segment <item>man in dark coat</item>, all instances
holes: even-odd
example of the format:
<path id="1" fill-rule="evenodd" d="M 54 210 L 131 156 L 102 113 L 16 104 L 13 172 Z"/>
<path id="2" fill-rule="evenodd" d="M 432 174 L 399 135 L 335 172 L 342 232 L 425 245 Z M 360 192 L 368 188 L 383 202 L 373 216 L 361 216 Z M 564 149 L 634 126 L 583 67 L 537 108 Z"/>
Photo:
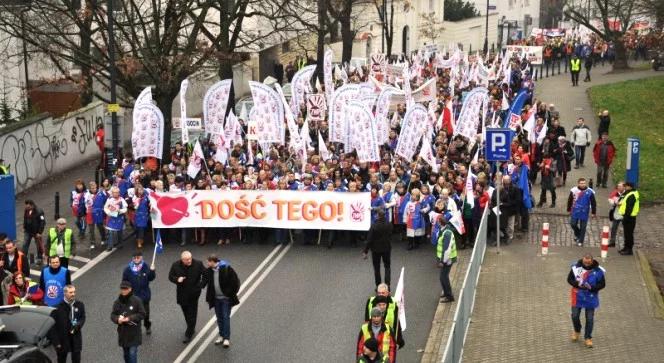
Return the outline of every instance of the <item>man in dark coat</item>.
<path id="1" fill-rule="evenodd" d="M 123 272 L 122 281 L 128 281 L 132 286 L 133 294 L 142 300 L 145 311 L 144 325 L 146 330 L 146 335 L 151 335 L 150 307 L 151 293 L 149 283 L 156 278 L 155 268 L 154 264 L 149 267 L 147 263 L 143 260 L 143 255 L 141 251 L 137 251 L 132 255 L 132 260 Z"/>
<path id="2" fill-rule="evenodd" d="M 36 261 L 38 265 L 42 265 L 42 257 L 44 254 L 44 246 L 42 237 L 46 222 L 43 211 L 39 208 L 36 205 L 33 200 L 25 200 L 24 223 L 23 225 L 24 229 L 24 242 L 22 248 L 23 252 L 27 257 L 29 254 L 29 249 L 32 239 L 34 239 L 37 246 L 37 256 Z"/>
<path id="3" fill-rule="evenodd" d="M 375 282 L 376 286 L 382 283 L 380 268 L 381 258 L 383 263 L 385 272 L 384 283 L 390 286 L 391 280 L 391 244 L 390 240 L 392 235 L 392 225 L 385 220 L 385 209 L 378 209 L 375 223 L 372 224 L 368 233 L 367 242 L 363 252 L 364 259 L 367 259 L 368 250 L 371 250 Z"/>
<path id="4" fill-rule="evenodd" d="M 214 307 L 219 329 L 219 336 L 214 344 L 223 344 L 224 348 L 230 347 L 230 315 L 232 306 L 239 304 L 238 294 L 240 287 L 240 281 L 236 273 L 227 261 L 221 260 L 215 255 L 211 255 L 207 258 L 208 268 L 205 272 L 204 278 L 204 282 L 207 286 L 206 295 L 206 299 L 210 308 Z"/>
<path id="5" fill-rule="evenodd" d="M 76 288 L 72 285 L 66 285 L 64 289 L 64 300 L 56 306 L 51 315 L 55 321 L 55 324 L 49 335 L 49 337 L 56 351 L 58 363 L 66 363 L 68 353 L 71 353 L 72 363 L 76 363 L 81 362 L 82 340 L 82 335 L 81 331 L 86 319 L 85 308 L 82 302 L 75 300 Z"/>
<path id="6" fill-rule="evenodd" d="M 145 312 L 141 300 L 137 297 L 133 295 L 131 284 L 127 281 L 123 281 L 120 286 L 121 293 L 118 298 L 114 303 L 111 315 L 111 320 L 118 325 L 117 331 L 118 333 L 118 343 L 123 349 L 125 363 L 135 363 L 139 360 L 137 359 L 138 347 L 142 343 L 141 320 L 144 320 Z"/>
<path id="7" fill-rule="evenodd" d="M 184 251 L 181 255 L 181 259 L 172 264 L 169 274 L 169 280 L 176 285 L 176 297 L 177 303 L 181 306 L 187 327 L 183 341 L 185 344 L 190 342 L 195 330 L 198 308 L 198 302 L 203 284 L 203 276 L 205 268 L 202 262 L 194 259 L 189 251 Z"/>

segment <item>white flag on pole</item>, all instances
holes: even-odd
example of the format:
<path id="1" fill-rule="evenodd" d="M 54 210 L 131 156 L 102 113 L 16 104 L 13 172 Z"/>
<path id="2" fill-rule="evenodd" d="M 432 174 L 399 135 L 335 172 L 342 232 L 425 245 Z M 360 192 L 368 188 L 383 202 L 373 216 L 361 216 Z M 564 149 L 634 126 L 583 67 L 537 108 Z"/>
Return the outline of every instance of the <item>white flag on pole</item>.
<path id="1" fill-rule="evenodd" d="M 402 267 L 399 278 L 397 286 L 395 292 L 394 298 L 396 301 L 398 308 L 398 313 L 399 325 L 402 331 L 405 331 L 407 327 L 406 321 L 405 302 L 404 285 L 404 281 L 405 267 Z"/>
<path id="2" fill-rule="evenodd" d="M 196 141 L 187 171 L 187 173 L 191 178 L 195 178 L 200 171 L 202 167 L 202 165 L 205 161 L 203 152 L 200 144 L 198 140 Z"/>
<path id="3" fill-rule="evenodd" d="M 326 161 L 330 159 L 330 154 L 319 130 L 318 135 L 318 146 L 320 155 L 323 161 Z"/>
<path id="4" fill-rule="evenodd" d="M 181 129 L 182 143 L 185 144 L 189 142 L 189 137 L 186 119 L 186 101 L 185 97 L 189 82 L 186 79 L 181 82 L 180 93 L 180 99 L 181 119 L 180 117 L 182 127 Z"/>

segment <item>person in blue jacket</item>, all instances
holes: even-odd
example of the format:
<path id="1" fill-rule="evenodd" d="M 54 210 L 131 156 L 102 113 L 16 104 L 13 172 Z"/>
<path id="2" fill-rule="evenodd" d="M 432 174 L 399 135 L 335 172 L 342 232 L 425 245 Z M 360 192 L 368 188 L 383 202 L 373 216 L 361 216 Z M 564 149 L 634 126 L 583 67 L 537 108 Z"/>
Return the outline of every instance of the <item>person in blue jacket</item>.
<path id="1" fill-rule="evenodd" d="M 156 278 L 155 266 L 153 263 L 150 267 L 143 259 L 143 255 L 141 251 L 135 251 L 132 256 L 132 260 L 124 270 L 122 277 L 122 281 L 126 281 L 130 283 L 132 288 L 133 294 L 141 300 L 145 309 L 145 318 L 143 320 L 147 335 L 151 334 L 150 308 L 151 292 L 149 284 Z"/>
<path id="2" fill-rule="evenodd" d="M 379 194 L 380 187 L 376 186 L 371 186 L 370 190 L 371 196 L 371 222 L 372 224 L 376 222 L 378 210 L 380 209 L 385 210 L 385 202 Z"/>
<path id="3" fill-rule="evenodd" d="M 583 308 L 585 310 L 586 324 L 584 335 L 585 342 L 585 346 L 589 348 L 593 348 L 592 337 L 592 333 L 594 325 L 594 312 L 599 306 L 599 291 L 603 289 L 606 285 L 605 276 L 605 269 L 601 267 L 591 254 L 586 254 L 584 257 L 572 265 L 567 278 L 567 282 L 572 286 L 571 291 L 571 316 L 574 330 L 571 337 L 572 341 L 578 341 L 582 327 L 580 319 L 580 313 Z"/>
<path id="4" fill-rule="evenodd" d="M 88 197 L 91 203 L 91 206 L 89 212 L 91 216 L 90 220 L 91 224 L 87 227 L 90 232 L 90 249 L 94 249 L 96 247 L 96 243 L 95 228 L 99 234 L 100 241 L 102 248 L 105 244 L 106 238 L 106 232 L 104 224 L 105 220 L 104 206 L 109 195 L 107 191 L 103 188 L 99 188 L 95 182 L 90 182 L 88 192 Z"/>
<path id="5" fill-rule="evenodd" d="M 579 178 L 577 186 L 571 189 L 568 199 L 567 210 L 570 215 L 570 224 L 574 234 L 574 240 L 577 244 L 577 246 L 582 247 L 585 237 L 589 216 L 590 213 L 594 217 L 596 217 L 596 204 L 595 193 L 593 189 L 589 188 L 585 178 Z"/>
<path id="6" fill-rule="evenodd" d="M 135 211 L 134 220 L 134 225 L 136 233 L 136 242 L 138 250 L 142 249 L 145 237 L 145 233 L 147 229 L 150 216 L 150 204 L 148 196 L 143 187 L 143 186 L 137 183 L 135 189 L 135 194 L 132 199 L 132 203 Z"/>

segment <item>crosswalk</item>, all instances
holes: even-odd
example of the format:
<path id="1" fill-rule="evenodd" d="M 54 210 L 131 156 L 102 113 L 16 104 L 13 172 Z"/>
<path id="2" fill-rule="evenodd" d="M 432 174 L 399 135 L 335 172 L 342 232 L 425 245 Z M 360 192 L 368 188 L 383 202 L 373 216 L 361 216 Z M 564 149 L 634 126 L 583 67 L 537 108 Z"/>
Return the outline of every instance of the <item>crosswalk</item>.
<path id="1" fill-rule="evenodd" d="M 85 266 L 85 264 L 90 263 L 91 259 L 85 257 L 79 256 L 75 256 L 69 259 L 69 269 L 73 278 L 77 272 Z M 41 270 L 30 268 L 30 276 L 33 281 L 39 281 L 41 274 Z M 43 267 L 47 267 L 45 264 Z"/>

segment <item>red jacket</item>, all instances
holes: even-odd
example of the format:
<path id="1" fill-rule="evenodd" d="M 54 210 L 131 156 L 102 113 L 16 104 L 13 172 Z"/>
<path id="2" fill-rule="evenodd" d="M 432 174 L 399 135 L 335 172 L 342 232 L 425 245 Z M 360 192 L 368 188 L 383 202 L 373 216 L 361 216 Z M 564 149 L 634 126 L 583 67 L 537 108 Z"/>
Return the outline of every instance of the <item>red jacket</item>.
<path id="1" fill-rule="evenodd" d="M 28 285 L 27 289 L 30 294 L 29 301 L 34 305 L 43 305 L 43 292 L 36 283 L 32 283 L 26 280 L 24 284 Z M 23 289 L 19 290 L 18 286 L 15 284 L 11 284 L 9 288 L 7 300 L 7 304 L 12 305 L 16 304 L 16 299 L 24 297 L 26 293 L 25 285 Z"/>
<path id="2" fill-rule="evenodd" d="M 363 329 L 365 325 L 367 325 L 369 335 L 373 337 L 377 340 L 379 352 L 383 353 L 381 348 L 383 345 L 383 340 L 385 336 L 388 329 L 390 329 L 389 342 L 389 354 L 387 354 L 390 363 L 394 363 L 396 359 L 396 345 L 394 333 L 392 330 L 383 323 L 380 330 L 379 334 L 377 336 L 373 336 L 373 332 L 371 328 L 371 322 L 363 324 Z M 365 340 L 365 335 L 363 330 L 361 329 L 358 337 L 356 357 L 357 358 L 361 357 L 363 353 L 363 349 Z"/>
<path id="3" fill-rule="evenodd" d="M 616 149 L 613 143 L 610 140 L 606 142 L 608 148 L 607 153 L 607 166 L 610 166 L 612 163 L 615 155 Z M 600 164 L 600 150 L 603 143 L 600 137 L 597 141 L 593 149 L 593 157 L 596 164 Z"/>

